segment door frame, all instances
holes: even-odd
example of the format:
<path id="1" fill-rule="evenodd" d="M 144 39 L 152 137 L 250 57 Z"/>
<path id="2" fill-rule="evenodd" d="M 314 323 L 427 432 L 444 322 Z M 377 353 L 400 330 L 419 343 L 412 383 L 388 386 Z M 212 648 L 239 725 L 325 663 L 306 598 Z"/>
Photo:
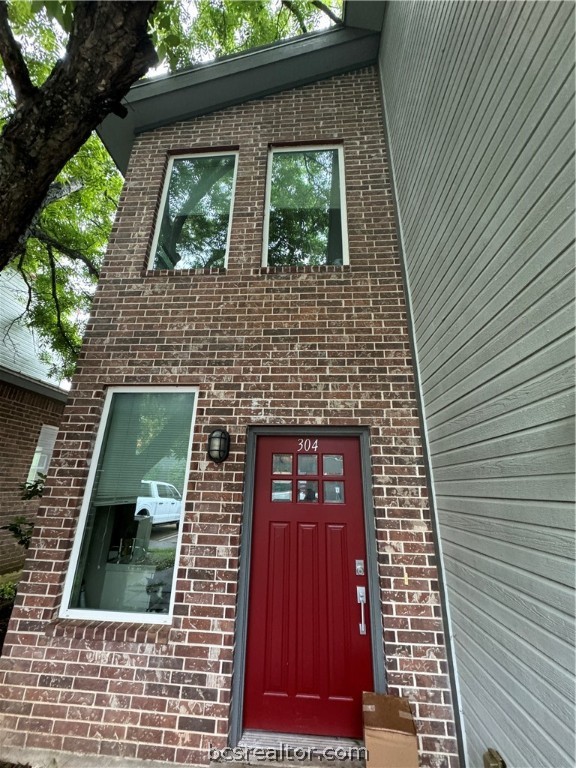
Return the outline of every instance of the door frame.
<path id="1" fill-rule="evenodd" d="M 370 454 L 370 432 L 368 427 L 342 426 L 255 426 L 247 428 L 247 439 L 239 575 L 230 713 L 229 746 L 236 747 L 241 738 L 243 730 L 243 712 L 250 578 L 250 564 L 252 544 L 256 445 L 259 436 L 276 436 L 281 437 L 293 435 L 335 437 L 359 437 L 366 546 L 366 560 L 374 683 L 375 692 L 386 693 L 386 683 L 381 604 L 376 542 L 376 531 L 372 491 L 372 480 Z"/>

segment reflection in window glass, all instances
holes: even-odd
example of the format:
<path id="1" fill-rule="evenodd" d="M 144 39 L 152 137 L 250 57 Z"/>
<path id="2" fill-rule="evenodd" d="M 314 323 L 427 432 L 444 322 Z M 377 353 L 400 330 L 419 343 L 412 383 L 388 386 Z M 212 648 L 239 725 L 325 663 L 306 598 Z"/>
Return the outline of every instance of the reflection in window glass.
<path id="1" fill-rule="evenodd" d="M 161 215 L 160 227 L 153 260 L 152 269 L 183 269 L 212 267 L 225 268 L 236 155 L 200 156 L 173 159 L 166 197 Z"/>
<path id="2" fill-rule="evenodd" d="M 272 488 L 271 501 L 292 501 L 292 482 L 289 480 L 272 480 Z"/>
<path id="3" fill-rule="evenodd" d="M 318 481 L 298 481 L 298 502 L 318 502 Z"/>
<path id="4" fill-rule="evenodd" d="M 272 470 L 273 474 L 292 474 L 292 454 L 273 454 L 273 468 Z"/>
<path id="5" fill-rule="evenodd" d="M 335 455 L 325 454 L 323 457 L 323 475 L 343 475 L 343 455 Z"/>
<path id="6" fill-rule="evenodd" d="M 273 266 L 344 264 L 340 177 L 340 153 L 338 149 L 308 149 L 306 150 L 273 152 L 271 158 L 270 192 L 267 243 L 267 265 Z"/>
<path id="7" fill-rule="evenodd" d="M 99 611 L 118 611 L 124 613 L 168 613 L 173 586 L 178 527 L 182 518 L 182 496 L 188 462 L 195 393 L 189 392 L 114 392 L 99 455 L 79 557 L 77 561 L 69 608 Z"/>
<path id="8" fill-rule="evenodd" d="M 317 455 L 298 454 L 298 475 L 318 475 L 318 459 Z"/>
<path id="9" fill-rule="evenodd" d="M 344 481 L 324 481 L 323 485 L 324 493 L 324 503 L 344 503 L 345 500 L 344 495 Z"/>

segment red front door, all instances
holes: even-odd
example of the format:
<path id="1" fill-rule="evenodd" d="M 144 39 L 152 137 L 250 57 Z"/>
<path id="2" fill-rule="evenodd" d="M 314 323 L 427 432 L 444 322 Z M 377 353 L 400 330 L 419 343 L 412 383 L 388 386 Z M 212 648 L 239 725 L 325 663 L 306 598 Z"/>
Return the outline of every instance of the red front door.
<path id="1" fill-rule="evenodd" d="M 260 436 L 257 441 L 244 709 L 244 728 L 293 733 L 362 737 L 361 696 L 363 690 L 373 690 L 373 681 L 368 604 L 360 605 L 358 587 L 367 593 L 366 554 L 359 441 L 356 437 Z"/>

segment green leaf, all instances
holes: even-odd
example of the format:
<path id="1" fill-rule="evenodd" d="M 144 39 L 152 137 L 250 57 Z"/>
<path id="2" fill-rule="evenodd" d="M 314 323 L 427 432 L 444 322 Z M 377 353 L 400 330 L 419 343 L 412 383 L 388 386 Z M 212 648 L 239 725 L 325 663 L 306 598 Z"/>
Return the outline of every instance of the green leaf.
<path id="1" fill-rule="evenodd" d="M 42 0 L 36 3 L 36 5 L 44 7 L 49 18 L 58 22 L 64 31 L 70 32 L 72 24 L 74 4 L 71 0 Z"/>
<path id="2" fill-rule="evenodd" d="M 34 14 L 40 11 L 42 7 L 40 3 L 35 3 L 30 0 L 14 0 L 9 5 L 9 17 L 12 24 L 16 29 L 17 32 L 19 27 L 29 22 Z"/>

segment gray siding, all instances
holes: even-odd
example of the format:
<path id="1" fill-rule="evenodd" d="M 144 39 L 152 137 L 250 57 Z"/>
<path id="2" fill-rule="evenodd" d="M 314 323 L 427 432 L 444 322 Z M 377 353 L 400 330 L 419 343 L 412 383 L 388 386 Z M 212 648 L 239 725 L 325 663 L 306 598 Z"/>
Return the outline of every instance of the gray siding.
<path id="1" fill-rule="evenodd" d="M 50 366 L 40 360 L 41 346 L 33 333 L 23 322 L 22 317 L 26 304 L 28 292 L 25 282 L 19 274 L 6 269 L 0 276 L 0 368 L 53 386 L 59 386 L 61 381 L 51 376 L 49 372 Z"/>
<path id="2" fill-rule="evenodd" d="M 388 3 L 384 23 L 380 63 L 434 489 L 469 766 L 482 766 L 482 754 L 489 746 L 499 750 L 509 767 L 574 766 L 574 421 L 573 370 L 574 106 L 574 3 L 516 2 L 404 2 Z"/>

